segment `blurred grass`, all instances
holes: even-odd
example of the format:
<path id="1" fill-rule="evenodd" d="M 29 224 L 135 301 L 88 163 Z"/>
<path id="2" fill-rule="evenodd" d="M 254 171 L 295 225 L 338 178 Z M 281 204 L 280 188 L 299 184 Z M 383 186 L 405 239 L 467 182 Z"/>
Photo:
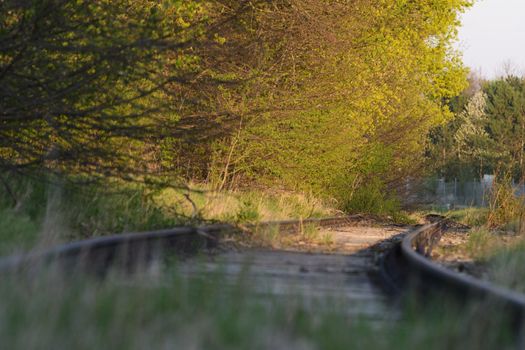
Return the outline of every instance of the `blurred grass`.
<path id="1" fill-rule="evenodd" d="M 505 208 L 468 208 L 446 212 L 443 214 L 456 221 L 472 227 L 467 234 L 465 241 L 453 248 L 455 253 L 461 255 L 466 259 L 471 259 L 483 269 L 483 278 L 499 285 L 525 294 L 525 237 L 523 233 L 523 219 L 518 210 L 512 215 L 500 212 Z M 497 213 L 498 217 L 498 225 L 494 227 L 494 217 Z M 493 220 L 489 220 L 492 214 Z"/>
<path id="2" fill-rule="evenodd" d="M 37 239 L 39 229 L 37 223 L 28 215 L 24 213 L 16 213 L 12 208 L 2 208 L 0 211 L 0 254 L 3 254 L 14 251 L 16 249 L 26 250 L 30 248 Z"/>
<path id="3" fill-rule="evenodd" d="M 400 320 L 381 321 L 352 317 L 345 313 L 348 305 L 341 301 L 306 302 L 301 295 L 291 298 L 282 299 L 254 292 L 241 274 L 237 280 L 226 282 L 220 273 L 189 277 L 179 274 L 176 268 L 171 267 L 157 275 L 146 274 L 132 277 L 114 276 L 104 281 L 95 281 L 78 277 L 65 280 L 52 273 L 24 279 L 15 277 L 0 285 L 0 338 L 5 349 L 216 349 L 463 349 L 511 349 L 508 330 L 500 317 L 492 315 L 482 304 L 465 308 L 441 298 L 437 301 L 427 298 L 423 304 L 411 301 Z"/>
<path id="4" fill-rule="evenodd" d="M 226 283 L 220 274 L 213 276 L 189 277 L 178 274 L 175 264 L 159 274 L 130 277 L 114 276 L 104 281 L 96 281 L 77 276 L 65 281 L 52 273 L 22 278 L 3 278 L 0 288 L 0 348 L 13 349 L 315 349 L 482 349 L 505 348 L 508 340 L 506 330 L 499 318 L 483 316 L 490 314 L 483 306 L 473 306 L 471 313 L 445 304 L 439 299 L 438 308 L 429 311 L 416 306 L 405 309 L 401 320 L 390 323 L 351 318 L 345 313 L 346 307 L 338 301 L 324 302 L 315 310 L 301 295 L 285 300 L 254 292 L 241 274 L 235 283 Z M 0 253 L 4 254 L 39 244 L 118 232 L 166 227 L 186 222 L 210 219 L 240 222 L 321 216 L 333 213 L 330 207 L 311 196 L 285 193 L 238 192 L 232 193 L 215 193 L 198 186 L 198 191 L 176 190 L 152 190 L 137 185 L 107 184 L 103 187 L 78 187 L 63 183 L 55 184 L 16 179 L 10 182 L 18 200 L 15 205 L 4 192 L 0 200 Z M 316 227 L 306 225 L 300 238 L 305 241 L 331 244 L 331 238 L 320 235 Z M 281 244 L 275 232 L 266 232 L 268 244 Z"/>
<path id="5" fill-rule="evenodd" d="M 488 278 L 498 284 L 525 294 L 525 243 L 523 240 L 518 244 L 500 250 L 490 256 L 489 263 L 489 274 Z"/>
<path id="6" fill-rule="evenodd" d="M 498 250 L 502 248 L 502 243 L 494 233 L 483 227 L 472 229 L 469 233 L 468 239 L 465 245 L 465 248 L 467 255 L 478 261 L 483 261 L 488 259 Z"/>

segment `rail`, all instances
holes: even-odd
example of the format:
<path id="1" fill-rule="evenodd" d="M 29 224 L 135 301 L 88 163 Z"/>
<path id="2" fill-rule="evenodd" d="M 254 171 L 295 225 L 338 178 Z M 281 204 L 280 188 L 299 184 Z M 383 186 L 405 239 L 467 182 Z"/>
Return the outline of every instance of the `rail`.
<path id="1" fill-rule="evenodd" d="M 406 234 L 401 243 L 384 258 L 381 265 L 381 274 L 384 282 L 390 292 L 398 293 L 407 289 L 406 285 L 412 285 L 417 291 L 428 292 L 443 292 L 456 295 L 465 300 L 483 300 L 502 307 L 509 312 L 516 325 L 522 327 L 525 314 L 525 295 L 494 284 L 488 281 L 478 279 L 452 270 L 433 262 L 430 258 L 433 249 L 439 241 L 443 233 L 443 221 L 417 228 Z"/>
<path id="2" fill-rule="evenodd" d="M 0 258 L 0 273 L 19 271 L 51 263 L 66 270 L 92 272 L 103 275 L 115 266 L 129 270 L 134 270 L 160 257 L 170 254 L 190 255 L 215 246 L 223 234 L 237 232 L 244 230 L 252 231 L 259 229 L 275 228 L 282 233 L 292 233 L 301 231 L 305 225 L 315 225 L 321 227 L 335 227 L 359 221 L 363 218 L 357 214 L 353 216 L 268 222 L 239 227 L 228 224 L 216 224 L 201 226 L 187 226 L 164 230 L 146 232 L 117 234 L 72 242 L 42 251 Z"/>

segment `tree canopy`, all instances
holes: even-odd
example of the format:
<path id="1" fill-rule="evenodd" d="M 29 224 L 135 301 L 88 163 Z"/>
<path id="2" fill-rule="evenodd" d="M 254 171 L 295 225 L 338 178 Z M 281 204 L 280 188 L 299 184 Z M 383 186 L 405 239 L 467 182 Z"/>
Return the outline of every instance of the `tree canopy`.
<path id="1" fill-rule="evenodd" d="M 132 174 L 151 174 L 203 181 L 214 181 L 219 187 L 255 184 L 319 191 L 331 195 L 342 191 L 346 197 L 375 177 L 392 186 L 419 170 L 428 130 L 452 117 L 446 102 L 465 88 L 466 71 L 451 44 L 455 38 L 459 13 L 471 3 L 465 0 L 173 0 L 169 1 L 139 0 L 45 0 L 39 1 L 7 0 L 0 3 L 0 169 L 44 169 L 74 174 L 125 176 Z"/>
<path id="2" fill-rule="evenodd" d="M 438 167 L 446 177 L 465 177 L 474 178 L 487 174 L 498 172 L 510 173 L 514 179 L 520 179 L 524 176 L 525 126 L 525 79 L 511 75 L 497 79 L 483 82 L 479 90 L 465 99 L 456 118 L 449 123 L 437 129 L 432 133 L 435 137 L 431 150 L 431 156 L 437 160 Z"/>

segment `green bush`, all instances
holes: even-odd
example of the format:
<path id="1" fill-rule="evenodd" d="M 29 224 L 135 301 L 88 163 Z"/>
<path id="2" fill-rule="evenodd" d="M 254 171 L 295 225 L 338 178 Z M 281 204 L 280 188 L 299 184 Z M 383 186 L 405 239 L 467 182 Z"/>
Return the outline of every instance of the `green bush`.
<path id="1" fill-rule="evenodd" d="M 177 210 L 170 212 L 153 201 L 155 192 L 142 185 L 133 185 L 110 181 L 88 185 L 80 185 L 70 182 L 66 179 L 48 178 L 37 180 L 27 177 L 11 177 L 6 182 L 6 186 L 0 186 L 0 247 L 15 247 L 24 248 L 40 239 L 56 241 L 82 238 L 128 231 L 139 231 L 164 228 L 179 225 L 188 219 L 177 215 Z"/>
<path id="2" fill-rule="evenodd" d="M 389 196 L 383 184 L 379 180 L 375 180 L 358 189 L 354 193 L 344 204 L 344 210 L 347 212 L 362 212 L 381 215 L 386 214 L 393 214 L 401 209 L 399 201 L 394 198 Z"/>
<path id="3" fill-rule="evenodd" d="M 21 214 L 10 208 L 2 208 L 0 211 L 0 254 L 4 255 L 8 254 L 17 249 L 27 249 L 35 242 L 39 231 L 39 225 L 26 214 Z"/>

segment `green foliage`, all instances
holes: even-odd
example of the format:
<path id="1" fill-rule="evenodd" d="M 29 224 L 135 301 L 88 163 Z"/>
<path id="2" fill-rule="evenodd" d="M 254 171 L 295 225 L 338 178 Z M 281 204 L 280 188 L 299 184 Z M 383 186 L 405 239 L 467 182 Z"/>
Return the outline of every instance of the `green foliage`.
<path id="1" fill-rule="evenodd" d="M 385 186 L 381 181 L 376 179 L 375 181 L 364 186 L 356 190 L 344 205 L 344 210 L 351 213 L 369 213 L 383 215 L 389 215 L 397 213 L 401 209 L 399 200 L 390 197 L 386 191 Z"/>
<path id="2" fill-rule="evenodd" d="M 0 55 L 0 85 L 7 87 L 0 91 L 0 169 L 42 168 L 55 172 L 143 180 L 145 174 L 163 175 L 171 181 L 191 180 L 212 182 L 220 190 L 255 184 L 309 192 L 335 198 L 345 178 L 360 184 L 345 193 L 370 186 L 379 188 L 378 178 L 392 195 L 402 180 L 419 172 L 428 130 L 451 116 L 443 102 L 458 94 L 465 85 L 465 70 L 452 46 L 460 13 L 471 3 L 465 0 L 415 1 L 356 0 L 352 1 L 283 0 L 274 2 L 220 0 L 188 1 L 121 0 L 96 2 L 67 0 L 32 2 L 9 0 L 0 4 L 0 16 L 6 29 L 0 32 L 0 41 L 10 44 Z M 362 170 L 372 153 L 373 162 L 381 162 L 380 174 Z M 384 159 L 377 155 L 376 148 L 386 150 Z"/>
<path id="3" fill-rule="evenodd" d="M 466 246 L 467 251 L 471 257 L 480 260 L 486 259 L 493 253 L 496 248 L 496 243 L 497 241 L 492 232 L 485 228 L 479 228 L 470 232 Z"/>
<path id="4" fill-rule="evenodd" d="M 478 227 L 486 225 L 487 221 L 488 214 L 489 212 L 487 208 L 467 208 L 465 209 L 460 209 L 445 213 L 449 217 L 453 220 L 461 223 L 471 227 Z"/>
<path id="5" fill-rule="evenodd" d="M 525 272 L 523 267 L 525 266 L 525 246 L 522 239 L 520 242 L 509 247 L 494 249 L 489 259 L 489 278 L 493 281 L 498 284 L 519 292 L 525 292 L 525 285 L 524 280 Z"/>
<path id="6" fill-rule="evenodd" d="M 501 228 L 516 220 L 521 223 L 523 223 L 525 212 L 525 205 L 523 196 L 517 196 L 515 191 L 510 173 L 508 173 L 501 176 L 497 176 L 492 186 L 489 201 L 489 211 L 487 219 L 487 225 L 492 228 Z"/>
<path id="7" fill-rule="evenodd" d="M 20 214 L 9 208 L 0 208 L 0 255 L 6 255 L 16 250 L 26 250 L 33 246 L 37 240 L 39 229 L 38 225 L 26 214 Z"/>
<path id="8" fill-rule="evenodd" d="M 437 169 L 446 177 L 475 178 L 488 173 L 510 173 L 515 180 L 522 178 L 525 165 L 525 79 L 512 76 L 495 79 L 497 80 L 482 82 L 481 89 L 464 100 L 464 105 L 460 107 L 454 120 L 447 124 L 433 131 L 431 138 L 430 157 L 436 164 Z"/>
<path id="9" fill-rule="evenodd" d="M 241 204 L 236 214 L 236 220 L 240 222 L 257 222 L 260 218 L 258 207 L 251 199 L 245 199 Z"/>
<path id="10" fill-rule="evenodd" d="M 486 111 L 489 121 L 486 128 L 491 140 L 493 140 L 492 149 L 495 154 L 492 166 L 493 168 L 504 167 L 502 170 L 512 172 L 514 178 L 522 178 L 525 167 L 525 160 L 524 156 L 525 148 L 525 78 L 521 78 L 509 76 L 504 79 L 489 82 L 484 88 L 488 97 Z"/>
<path id="11" fill-rule="evenodd" d="M 166 84 L 166 77 L 162 76 L 160 69 L 172 66 L 167 57 L 161 58 L 166 51 L 160 44 L 167 39 L 170 16 L 168 9 L 153 1 L 65 1 L 45 0 L 36 2 L 8 0 L 2 3 L 0 10 L 4 30 L 0 31 L 0 41 L 4 43 L 0 58 L 0 83 L 4 88 L 0 94 L 1 111 L 0 116 L 0 168 L 46 168 L 54 171 L 116 173 L 126 166 L 131 158 L 120 150 L 124 142 L 129 147 L 133 140 L 141 140 L 153 136 L 147 126 L 156 116 L 151 105 L 154 92 Z M 178 31 L 180 26 L 169 29 Z"/>
<path id="12" fill-rule="evenodd" d="M 390 216 L 401 219 L 401 204 L 394 189 L 390 188 L 386 182 L 389 177 L 393 160 L 393 151 L 389 147 L 379 144 L 375 145 L 371 145 L 364 153 L 362 158 L 354 160 L 355 166 L 347 171 L 345 175 L 335 181 L 336 186 L 332 190 L 340 204 L 340 206 L 345 212 L 356 213 L 367 213 L 376 214 L 382 216 Z"/>
<path id="13" fill-rule="evenodd" d="M 10 191 L 17 199 L 16 204 L 7 199 L 7 187 L 0 187 L 0 219 L 2 223 L 0 231 L 0 252 L 8 253 L 14 250 L 27 249 L 40 243 L 47 244 L 60 241 L 133 231 L 153 230 L 179 225 L 190 220 L 176 212 L 170 212 L 153 200 L 155 193 L 140 185 L 131 185 L 118 182 L 109 182 L 87 186 L 83 186 L 54 178 L 38 180 L 14 177 L 6 181 Z"/>
<path id="14" fill-rule="evenodd" d="M 310 1 L 305 5 L 315 13 L 313 28 L 322 28 L 325 36 L 329 33 L 339 45 L 319 45 L 312 51 L 310 42 L 305 46 L 310 52 L 301 52 L 308 58 L 310 53 L 323 58 L 306 67 L 304 78 L 299 75 L 301 90 L 293 90 L 285 97 L 297 103 L 307 98 L 309 103 L 299 110 L 268 112 L 239 129 L 240 141 L 234 152 L 234 161 L 229 163 L 233 173 L 240 172 L 249 180 L 272 186 L 277 183 L 287 188 L 312 190 L 325 196 L 338 197 L 341 190 L 349 196 L 359 187 L 378 187 L 379 177 L 386 186 L 374 192 L 395 192 L 395 188 L 406 177 L 416 175 L 421 171 L 421 161 L 428 130 L 451 116 L 442 105 L 442 101 L 457 95 L 465 85 L 465 71 L 450 47 L 458 14 L 467 4 L 462 1 L 449 1 L 430 4 L 424 1 L 408 2 L 389 2 L 375 1 L 359 7 L 356 3 L 339 4 L 332 9 L 319 11 Z M 380 169 L 363 170 L 369 160 L 379 164 Z M 371 207 L 362 199 L 358 199 L 364 207 Z M 325 43 L 327 39 L 319 38 L 318 43 Z M 382 200 L 376 196 L 371 202 Z M 346 182 L 346 191 L 341 184 Z M 341 202 L 353 200 L 348 198 Z"/>
<path id="15" fill-rule="evenodd" d="M 335 210 L 314 196 L 295 193 L 272 193 L 260 191 L 217 192 L 205 187 L 152 189 L 152 185 L 144 185 L 119 181 L 108 181 L 84 185 L 61 178 L 43 176 L 39 179 L 4 174 L 5 186 L 0 182 L 0 254 L 7 254 L 14 251 L 25 250 L 42 244 L 47 245 L 60 242 L 123 232 L 152 230 L 212 221 L 233 222 L 241 224 L 290 219 L 335 216 Z"/>

